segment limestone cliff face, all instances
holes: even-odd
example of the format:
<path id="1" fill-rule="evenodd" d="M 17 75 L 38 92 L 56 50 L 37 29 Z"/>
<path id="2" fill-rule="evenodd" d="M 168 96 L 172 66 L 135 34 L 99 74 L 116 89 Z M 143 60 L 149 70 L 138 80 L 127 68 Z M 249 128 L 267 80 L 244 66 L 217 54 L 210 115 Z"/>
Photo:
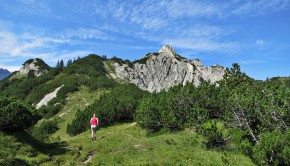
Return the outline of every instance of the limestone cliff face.
<path id="1" fill-rule="evenodd" d="M 210 67 L 203 66 L 199 60 L 188 60 L 176 54 L 173 48 L 169 46 L 165 46 L 160 49 L 158 53 L 148 54 L 143 58 L 133 63 L 133 67 L 126 64 L 112 63 L 115 69 L 115 73 L 111 75 L 120 79 L 124 79 L 136 85 L 140 88 L 152 92 L 158 92 L 164 89 L 166 90 L 175 85 L 180 84 L 184 85 L 188 82 L 192 82 L 196 86 L 200 85 L 203 81 L 208 80 L 214 82 L 222 79 L 225 71 L 223 67 L 217 65 Z"/>
<path id="2" fill-rule="evenodd" d="M 16 74 L 21 75 L 25 75 L 29 73 L 30 72 L 36 76 L 40 76 L 48 72 L 50 68 L 43 60 L 37 58 L 35 59 L 31 59 L 25 62 L 21 68 Z"/>

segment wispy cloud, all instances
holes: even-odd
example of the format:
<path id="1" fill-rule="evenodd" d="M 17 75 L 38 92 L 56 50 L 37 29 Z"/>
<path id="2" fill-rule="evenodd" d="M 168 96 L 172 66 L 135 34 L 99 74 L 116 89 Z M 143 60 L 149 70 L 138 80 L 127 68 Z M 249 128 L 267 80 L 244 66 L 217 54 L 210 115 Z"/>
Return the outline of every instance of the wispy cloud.
<path id="1" fill-rule="evenodd" d="M 266 42 L 263 40 L 259 39 L 257 40 L 256 41 L 256 45 L 260 47 L 264 46 L 265 44 L 266 46 Z"/>
<path id="2" fill-rule="evenodd" d="M 110 40 L 111 40 L 115 39 L 114 38 L 108 34 L 107 34 L 100 30 L 96 28 L 79 28 L 75 29 L 68 29 L 64 31 L 66 32 L 61 33 L 61 35 L 60 36 L 65 39 L 75 38 L 83 40 L 90 39 Z"/>
<path id="3" fill-rule="evenodd" d="M 267 63 L 267 61 L 263 60 L 243 60 L 238 63 L 240 64 L 250 65 L 255 64 L 260 64 Z"/>
<path id="4" fill-rule="evenodd" d="M 168 44 L 179 48 L 190 49 L 200 51 L 210 52 L 214 51 L 215 52 L 219 52 L 228 53 L 236 51 L 238 49 L 238 45 L 236 43 L 224 42 L 219 42 L 207 40 L 199 40 L 199 41 L 184 39 L 167 39 L 163 41 L 164 44 Z"/>
<path id="5" fill-rule="evenodd" d="M 6 69 L 11 72 L 17 71 L 22 67 L 20 66 L 9 66 L 0 64 L 0 68 Z"/>
<path id="6" fill-rule="evenodd" d="M 189 0 L 185 0 L 181 2 L 178 0 L 174 0 L 172 1 L 162 1 L 161 0 L 160 5 L 164 5 L 166 12 L 167 10 L 167 15 L 172 18 L 176 18 L 193 17 L 205 17 L 218 16 L 221 14 L 220 7 L 219 8 L 216 4 L 203 1 L 199 1 L 193 0 L 195 1 Z"/>
<path id="7" fill-rule="evenodd" d="M 10 13 L 16 15 L 20 14 L 23 15 L 23 14 L 28 15 L 45 15 L 47 16 L 52 14 L 51 7 L 50 9 L 49 1 L 45 0 L 19 0 L 18 2 L 12 1 L 11 1 L 8 3 L 4 3 L 2 7 L 1 6 L 2 11 L 7 11 L 3 14 L 8 13 Z M 15 5 L 16 4 L 18 5 Z"/>
<path id="8" fill-rule="evenodd" d="M 290 0 L 260 0 L 250 1 L 252 0 L 240 1 L 239 0 L 235 2 L 240 5 L 232 11 L 234 14 L 241 15 L 253 15 L 253 16 L 265 14 L 269 12 L 275 12 L 280 11 L 286 9 L 290 7 Z"/>
<path id="9" fill-rule="evenodd" d="M 0 53 L 3 54 L 7 54 L 13 56 L 19 56 L 23 57 L 30 56 L 30 52 L 36 49 L 43 48 L 49 48 L 53 46 L 55 44 L 60 44 L 67 43 L 70 41 L 68 40 L 58 39 L 47 37 L 43 37 L 31 35 L 29 34 L 17 35 L 11 32 L 4 31 L 0 31 L 0 45 L 1 45 L 0 49 Z"/>

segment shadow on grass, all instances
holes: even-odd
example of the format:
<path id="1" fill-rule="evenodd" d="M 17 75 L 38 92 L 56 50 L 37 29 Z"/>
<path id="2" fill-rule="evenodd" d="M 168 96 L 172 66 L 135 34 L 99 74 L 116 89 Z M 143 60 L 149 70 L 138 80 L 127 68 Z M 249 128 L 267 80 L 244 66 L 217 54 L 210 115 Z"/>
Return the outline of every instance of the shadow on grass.
<path id="1" fill-rule="evenodd" d="M 65 142 L 47 143 L 45 143 L 35 138 L 25 131 L 21 131 L 19 132 L 18 132 L 11 134 L 13 136 L 19 141 L 25 144 L 31 145 L 32 147 L 38 151 L 51 157 L 52 156 L 65 154 L 67 151 L 66 147 L 67 147 L 68 144 Z"/>

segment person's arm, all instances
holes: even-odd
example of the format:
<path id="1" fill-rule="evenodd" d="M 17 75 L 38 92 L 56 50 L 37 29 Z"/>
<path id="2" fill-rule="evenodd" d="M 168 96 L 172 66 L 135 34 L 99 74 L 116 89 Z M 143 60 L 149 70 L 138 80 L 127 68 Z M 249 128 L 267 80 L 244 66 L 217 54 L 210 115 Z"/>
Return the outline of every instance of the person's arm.
<path id="1" fill-rule="evenodd" d="M 96 118 L 97 122 L 97 126 L 99 126 L 99 122 L 98 118 Z"/>

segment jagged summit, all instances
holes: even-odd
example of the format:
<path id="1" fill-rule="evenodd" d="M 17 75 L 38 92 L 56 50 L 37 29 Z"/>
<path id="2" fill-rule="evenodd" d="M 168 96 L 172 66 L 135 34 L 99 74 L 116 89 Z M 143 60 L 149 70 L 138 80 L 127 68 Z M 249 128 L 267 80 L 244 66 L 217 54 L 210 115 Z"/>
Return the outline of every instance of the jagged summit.
<path id="1" fill-rule="evenodd" d="M 117 78 L 123 80 L 127 80 L 132 83 L 136 85 L 143 90 L 147 90 L 151 92 L 158 92 L 164 89 L 166 90 L 175 85 L 180 84 L 184 85 L 188 82 L 192 82 L 196 86 L 200 85 L 204 81 L 209 81 L 214 82 L 222 79 L 224 74 L 224 68 L 219 66 L 217 67 L 207 67 L 202 64 L 199 60 L 188 60 L 177 54 L 176 53 L 173 47 L 166 45 L 161 48 L 157 53 L 147 54 L 143 59 L 135 61 L 131 66 L 125 64 L 113 63 L 114 69 L 114 73 L 110 73 L 113 78 Z"/>
<path id="2" fill-rule="evenodd" d="M 170 45 L 166 45 L 162 47 L 158 52 L 159 53 L 164 53 L 169 55 L 173 55 L 173 57 L 176 53 L 173 47 L 169 46 Z"/>
<path id="3" fill-rule="evenodd" d="M 21 68 L 16 74 L 21 75 L 25 75 L 29 73 L 30 72 L 34 74 L 35 76 L 39 76 L 43 74 L 48 72 L 50 69 L 50 67 L 42 60 L 38 58 L 34 59 L 30 59 L 25 62 Z"/>

